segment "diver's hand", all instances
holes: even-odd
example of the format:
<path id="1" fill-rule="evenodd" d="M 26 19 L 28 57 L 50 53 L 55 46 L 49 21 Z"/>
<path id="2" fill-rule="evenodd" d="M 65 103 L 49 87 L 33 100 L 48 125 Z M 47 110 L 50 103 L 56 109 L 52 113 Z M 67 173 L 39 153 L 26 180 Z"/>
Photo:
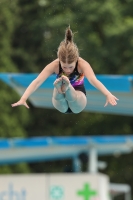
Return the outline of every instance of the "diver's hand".
<path id="1" fill-rule="evenodd" d="M 113 106 L 117 105 L 117 100 L 119 100 L 119 99 L 115 97 L 115 96 L 110 93 L 110 95 L 109 93 L 106 97 L 106 102 L 104 106 L 105 107 L 109 104 L 111 104 Z"/>
<path id="2" fill-rule="evenodd" d="M 10 105 L 13 107 L 14 107 L 18 106 L 23 105 L 27 108 L 29 109 L 29 107 L 24 99 L 20 99 L 19 101 L 13 104 Z"/>

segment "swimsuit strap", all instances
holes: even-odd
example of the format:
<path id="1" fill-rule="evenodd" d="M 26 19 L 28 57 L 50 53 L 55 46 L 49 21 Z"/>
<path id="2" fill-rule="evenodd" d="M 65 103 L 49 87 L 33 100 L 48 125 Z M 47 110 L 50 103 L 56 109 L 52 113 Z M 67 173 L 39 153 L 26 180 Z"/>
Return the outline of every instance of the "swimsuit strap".
<path id="1" fill-rule="evenodd" d="M 59 75 L 62 71 L 61 64 L 59 61 Z"/>
<path id="2" fill-rule="evenodd" d="M 77 66 L 78 68 L 78 62 L 77 60 L 76 65 L 74 71 L 78 73 L 79 73 L 78 70 Z"/>

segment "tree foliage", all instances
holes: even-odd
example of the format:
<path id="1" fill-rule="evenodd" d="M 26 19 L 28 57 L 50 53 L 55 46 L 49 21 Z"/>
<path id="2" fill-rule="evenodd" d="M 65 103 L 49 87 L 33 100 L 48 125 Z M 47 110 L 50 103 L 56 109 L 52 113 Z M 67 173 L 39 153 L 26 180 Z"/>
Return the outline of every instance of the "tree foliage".
<path id="1" fill-rule="evenodd" d="M 0 101 L 0 108 L 1 112 L 0 119 L 0 138 L 26 137 L 26 131 L 24 127 L 28 121 L 28 112 L 22 108 L 17 109 L 17 112 L 11 108 L 11 104 L 18 96 L 10 87 L 1 82 L 0 81 L 1 86 L 0 91 L 1 96 Z M 9 72 L 19 71 L 19 70 L 15 64 L 12 59 L 12 50 L 13 52 L 12 41 L 13 35 L 17 21 L 16 15 L 17 11 L 17 7 L 16 0 L 12 3 L 9 3 L 9 1 L 2 0 L 0 3 L 0 38 L 1 36 L 0 43 L 0 66 L 1 72 L 6 72 L 11 73 Z M 7 166 L 6 168 L 4 165 L 4 169 L 2 166 L 0 169 L 0 174 L 3 170 L 3 172 L 11 172 L 13 171 L 11 167 Z M 21 116 L 21 120 L 20 118 L 19 116 Z"/>

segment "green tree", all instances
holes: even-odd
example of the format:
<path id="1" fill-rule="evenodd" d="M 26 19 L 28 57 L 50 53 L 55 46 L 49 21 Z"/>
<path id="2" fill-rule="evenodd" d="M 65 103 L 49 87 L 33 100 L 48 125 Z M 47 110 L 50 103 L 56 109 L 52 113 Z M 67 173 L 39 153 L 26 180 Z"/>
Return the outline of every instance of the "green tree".
<path id="1" fill-rule="evenodd" d="M 1 84 L 0 92 L 1 96 L 0 101 L 0 109 L 1 113 L 0 118 L 0 138 L 26 137 L 26 132 L 24 128 L 24 126 L 28 121 L 28 113 L 26 109 L 19 108 L 18 110 L 12 109 L 11 104 L 18 96 L 10 87 L 6 85 L 2 82 L 0 82 Z M 17 15 L 17 1 L 15 0 L 13 2 L 5 0 L 1 0 L 0 5 L 0 49 L 1 47 L 0 54 L 0 66 L 1 72 L 12 72 L 17 71 L 16 65 L 13 63 L 12 58 L 12 41 L 13 33 L 15 26 L 17 22 L 16 13 Z M 13 172 L 14 168 L 3 166 L 4 167 L 0 167 L 0 173 L 6 173 Z M 22 166 L 16 166 L 17 169 L 22 169 Z M 20 119 L 19 115 L 23 117 Z"/>
<path id="2" fill-rule="evenodd" d="M 13 111 L 12 107 L 11 109 L 11 104 L 18 95 L 12 90 L 12 94 L 8 91 L 12 89 L 3 83 L 1 83 L 1 87 L 0 94 L 1 92 L 0 107 L 2 115 L 0 117 L 0 136 L 2 137 L 25 136 L 26 132 L 24 130 L 23 125 L 27 123 L 28 117 L 28 112 L 20 107 L 17 111 L 18 112 Z M 0 12 L 0 24 L 1 22 L 0 31 L 1 38 L 0 43 L 1 48 L 0 55 L 1 59 L 0 60 L 1 72 L 12 72 L 16 70 L 17 69 L 14 63 L 13 64 L 11 53 L 12 55 L 12 42 L 13 32 L 15 27 L 16 21 L 14 10 L 18 9 L 17 8 L 17 1 L 12 2 L 14 3 L 9 3 L 9 1 L 1 1 Z M 23 117 L 21 122 L 19 118 L 17 117 L 20 116 L 20 112 Z"/>

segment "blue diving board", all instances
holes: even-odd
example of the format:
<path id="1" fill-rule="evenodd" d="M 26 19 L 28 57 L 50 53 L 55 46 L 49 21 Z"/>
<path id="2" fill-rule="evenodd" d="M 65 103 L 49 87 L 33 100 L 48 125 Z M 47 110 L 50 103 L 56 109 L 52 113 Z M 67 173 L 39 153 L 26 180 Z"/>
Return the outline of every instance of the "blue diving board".
<path id="1" fill-rule="evenodd" d="M 27 138 L 23 139 L 21 138 L 0 139 L 0 165 L 7 164 L 12 164 L 22 162 L 29 162 L 46 161 L 55 160 L 68 159 L 72 159 L 76 157 L 81 153 L 87 153 L 88 156 L 92 149 L 96 149 L 95 150 L 98 156 L 131 153 L 133 150 L 133 136 L 129 135 L 126 136 L 87 136 L 65 137 L 39 137 Z"/>
<path id="2" fill-rule="evenodd" d="M 110 145 L 117 144 L 117 145 L 122 144 L 129 143 L 129 142 L 133 144 L 133 137 L 132 135 L 128 135 L 126 136 L 75 136 L 77 137 L 73 136 L 67 137 L 68 136 L 63 136 L 55 137 L 57 136 L 45 137 L 40 137 L 22 138 L 12 138 L 6 139 L 1 138 L 0 141 L 0 149 L 24 147 L 43 147 L 41 146 L 46 147 L 52 145 L 70 146 L 73 145 L 93 145 L 91 144 L 98 146 L 96 145 L 101 145 L 112 144 Z M 103 154 L 105 153 L 106 155 L 106 152 L 103 152 Z"/>
<path id="3" fill-rule="evenodd" d="M 88 102 L 86 107 L 84 111 L 86 112 L 105 113 L 111 114 L 124 115 L 133 116 L 133 75 L 97 75 L 97 77 L 107 88 L 109 90 L 119 99 L 118 104 L 118 105 L 114 107 L 110 105 L 106 107 L 104 107 L 105 101 L 105 96 L 99 91 L 90 84 L 86 78 L 85 79 L 85 85 L 87 93 L 87 98 Z M 36 107 L 47 108 L 54 108 L 52 104 L 52 99 L 53 83 L 55 79 L 55 75 L 51 75 L 33 94 L 29 97 L 29 101 Z M 39 74 L 21 74 L 5 73 L 1 73 L 0 76 L 0 80 L 4 82 L 14 89 L 21 96 L 24 92 L 27 87 L 38 75 Z M 16 101 L 18 100 L 17 98 Z"/>

